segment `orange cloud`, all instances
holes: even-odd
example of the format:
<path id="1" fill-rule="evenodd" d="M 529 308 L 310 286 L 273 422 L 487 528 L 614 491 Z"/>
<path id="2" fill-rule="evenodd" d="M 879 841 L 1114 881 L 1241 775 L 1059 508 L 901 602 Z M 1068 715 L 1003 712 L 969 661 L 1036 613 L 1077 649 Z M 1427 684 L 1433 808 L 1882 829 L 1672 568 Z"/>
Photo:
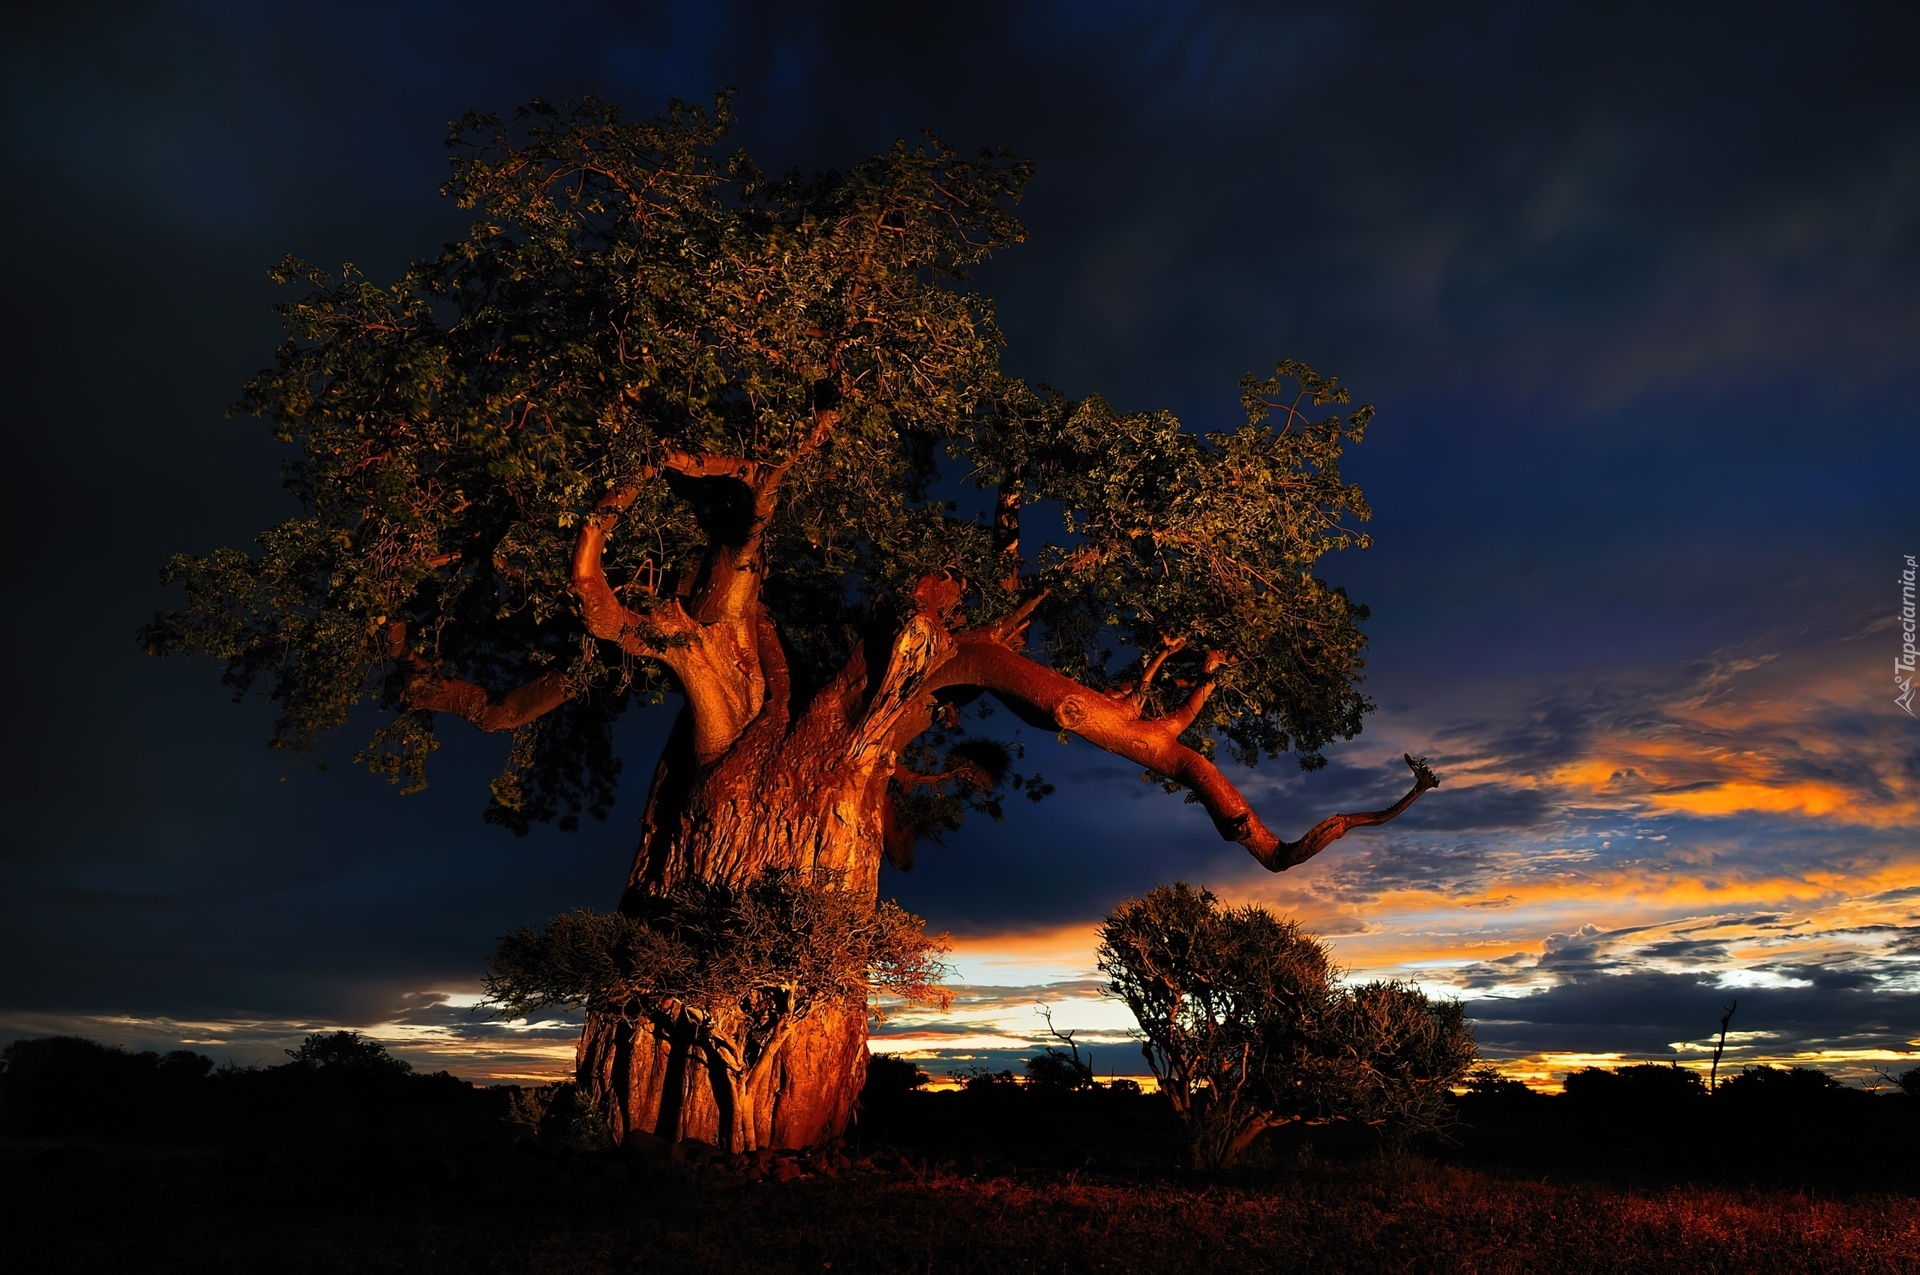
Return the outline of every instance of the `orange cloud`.
<path id="1" fill-rule="evenodd" d="M 1877 819 L 1855 804 L 1852 793 L 1832 785 L 1811 783 L 1786 784 L 1777 786 L 1748 781 L 1731 781 L 1703 788 L 1650 794 L 1648 800 L 1657 809 L 1705 815 L 1727 815 L 1745 812 L 1788 813 L 1818 817 L 1844 812 L 1854 816 L 1853 821 L 1884 822 L 1886 811 Z"/>
<path id="2" fill-rule="evenodd" d="M 1634 704 L 1613 723 L 1606 723 L 1578 757 L 1559 764 L 1544 776 L 1545 783 L 1617 808 L 1713 817 L 1746 814 L 1773 814 L 1869 827 L 1908 827 L 1920 822 L 1920 791 L 1904 762 L 1900 723 L 1853 668 L 1834 667 L 1846 652 L 1835 642 L 1814 642 L 1780 656 L 1727 661 L 1691 687 L 1683 688 L 1657 703 Z M 1525 773 L 1522 758 L 1506 781 L 1537 785 L 1542 781 Z"/>

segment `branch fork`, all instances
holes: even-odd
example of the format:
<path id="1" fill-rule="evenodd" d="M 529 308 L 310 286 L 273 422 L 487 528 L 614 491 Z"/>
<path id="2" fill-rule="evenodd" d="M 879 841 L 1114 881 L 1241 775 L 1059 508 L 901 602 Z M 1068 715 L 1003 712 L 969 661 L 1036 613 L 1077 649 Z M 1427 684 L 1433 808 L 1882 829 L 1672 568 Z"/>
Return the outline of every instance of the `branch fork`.
<path id="1" fill-rule="evenodd" d="M 1180 708 L 1157 719 L 1142 720 L 1131 696 L 1119 700 L 1092 690 L 1011 650 L 993 625 L 958 636 L 954 655 L 926 682 L 927 691 L 963 686 L 986 690 L 1017 707 L 1049 717 L 1060 728 L 1186 787 L 1208 812 L 1224 839 L 1239 842 L 1269 871 L 1282 871 L 1306 861 L 1353 828 L 1381 824 L 1393 819 L 1439 782 L 1423 759 L 1405 758 L 1416 779 L 1412 790 L 1385 810 L 1332 815 L 1296 841 L 1283 841 L 1266 827 L 1247 801 L 1212 761 L 1179 740 L 1201 711 L 1215 683 L 1209 675 Z M 1225 662 L 1216 655 L 1208 655 L 1209 674 Z"/>

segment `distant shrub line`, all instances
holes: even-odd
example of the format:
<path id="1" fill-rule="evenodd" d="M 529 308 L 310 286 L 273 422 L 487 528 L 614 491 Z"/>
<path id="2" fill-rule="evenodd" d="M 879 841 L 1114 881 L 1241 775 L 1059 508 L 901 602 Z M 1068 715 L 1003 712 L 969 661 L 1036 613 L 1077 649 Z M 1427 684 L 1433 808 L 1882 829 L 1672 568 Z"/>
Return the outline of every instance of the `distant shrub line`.
<path id="1" fill-rule="evenodd" d="M 1563 1093 L 1575 1104 L 1618 1107 L 1650 1111 L 1714 1100 L 1718 1103 L 1797 1107 L 1872 1098 L 1870 1091 L 1852 1088 L 1823 1070 L 1800 1066 L 1747 1065 L 1737 1074 L 1723 1077 L 1712 1090 L 1697 1072 L 1671 1064 L 1644 1063 L 1609 1069 L 1591 1067 L 1567 1074 Z M 1467 1093 L 1481 1098 L 1522 1100 L 1540 1096 L 1520 1082 L 1502 1077 L 1491 1068 L 1479 1068 L 1467 1076 Z M 1904 1094 L 1920 1097 L 1920 1066 L 1887 1078 Z"/>
<path id="2" fill-rule="evenodd" d="M 195 1124 L 301 1109 L 404 1107 L 445 1104 L 472 1092 L 471 1085 L 446 1073 L 422 1075 L 358 1032 L 342 1031 L 309 1035 L 298 1049 L 286 1051 L 290 1061 L 273 1067 L 216 1066 L 213 1059 L 190 1050 L 133 1052 L 70 1035 L 16 1041 L 0 1053 L 0 1090 L 6 1124 L 16 1132 L 84 1133 L 105 1136 L 161 1129 L 170 1134 L 192 1134 Z"/>

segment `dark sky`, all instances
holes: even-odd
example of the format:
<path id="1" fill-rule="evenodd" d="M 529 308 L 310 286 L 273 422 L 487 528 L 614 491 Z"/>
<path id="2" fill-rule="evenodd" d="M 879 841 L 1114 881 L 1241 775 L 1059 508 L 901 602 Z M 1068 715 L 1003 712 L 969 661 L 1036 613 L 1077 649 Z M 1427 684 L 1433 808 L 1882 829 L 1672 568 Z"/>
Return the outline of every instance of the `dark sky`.
<path id="1" fill-rule="evenodd" d="M 573 905 L 610 905 L 622 879 L 662 713 L 634 714 L 621 800 L 607 824 L 516 839 L 478 818 L 502 743 L 449 730 L 427 795 L 404 799 L 351 766 L 345 737 L 324 772 L 264 749 L 269 707 L 228 703 L 213 667 L 143 658 L 132 632 L 169 598 L 156 579 L 167 554 L 241 544 L 287 513 L 264 428 L 223 411 L 279 339 L 266 268 L 288 252 L 389 277 L 461 228 L 439 196 L 450 117 L 593 92 L 641 114 L 737 85 L 741 140 L 767 168 L 841 166 L 928 126 L 960 146 L 1009 145 L 1040 166 L 1022 211 L 1031 240 L 987 268 L 1019 374 L 1210 428 L 1234 418 L 1238 376 L 1292 356 L 1343 378 L 1380 416 L 1349 468 L 1375 507 L 1377 548 L 1325 566 L 1373 609 L 1370 689 L 1382 710 L 1320 776 L 1270 764 L 1246 781 L 1283 832 L 1394 789 L 1399 752 L 1431 753 L 1449 783 L 1393 830 L 1355 836 L 1300 871 L 1269 879 L 1187 807 L 1082 745 L 1040 758 L 1060 797 L 964 834 L 885 887 L 959 939 L 974 1014 L 914 1029 L 985 1050 L 1017 1047 L 1016 1010 L 1045 995 L 1086 1000 L 1087 926 L 1120 898 L 1178 875 L 1300 914 L 1359 972 L 1399 974 L 1470 997 L 1487 1051 L 1550 1074 L 1579 1056 L 1655 1056 L 1705 1035 L 1729 994 L 1742 996 L 1746 1057 L 1805 1057 L 1844 1070 L 1912 1054 L 1920 1022 L 1920 726 L 1894 704 L 1899 570 L 1920 545 L 1914 457 L 1920 442 L 1920 20 L 1910 5 L 814 5 L 125 3 L 12 6 L 0 21 L 4 270 L 6 662 L 15 675 L 3 778 L 10 829 L 0 845 L 0 1033 L 68 1029 L 145 1044 L 192 1039 L 244 1061 L 317 1024 L 380 1027 L 402 1052 L 510 1075 L 517 1046 L 456 1012 L 495 934 Z M 565 1032 L 530 1032 L 550 1062 Z"/>

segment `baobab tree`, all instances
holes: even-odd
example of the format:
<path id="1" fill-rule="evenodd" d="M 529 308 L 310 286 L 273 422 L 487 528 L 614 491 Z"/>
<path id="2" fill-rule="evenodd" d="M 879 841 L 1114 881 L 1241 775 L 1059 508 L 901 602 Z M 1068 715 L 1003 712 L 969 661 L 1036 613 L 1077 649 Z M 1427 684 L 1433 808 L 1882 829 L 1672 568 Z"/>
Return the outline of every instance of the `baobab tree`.
<path id="1" fill-rule="evenodd" d="M 302 749 L 370 699 L 386 714 L 360 759 L 405 788 L 419 787 L 442 718 L 512 736 L 486 817 L 511 828 L 604 814 L 615 789 L 614 723 L 630 705 L 677 701 L 677 718 L 654 771 L 621 911 L 636 914 L 690 879 L 743 887 L 770 871 L 804 873 L 875 905 L 882 859 L 910 868 L 915 842 L 1047 785 L 1017 769 L 1019 746 L 988 723 L 993 708 L 1124 757 L 1203 807 L 1221 833 L 1275 872 L 1301 863 L 1353 827 L 1392 819 L 1435 782 L 1413 759 L 1415 786 L 1388 810 L 1332 816 L 1292 842 L 1273 834 L 1214 761 L 1220 746 L 1243 763 L 1292 751 L 1309 770 L 1361 728 L 1362 607 L 1312 573 L 1322 554 L 1367 543 L 1351 523 L 1369 512 L 1337 462 L 1370 418 L 1338 385 L 1293 362 L 1243 384 L 1244 427 L 1197 436 L 1166 412 L 1130 413 L 1003 376 L 992 304 L 970 286 L 969 269 L 1025 236 L 1012 211 L 1031 166 L 1002 151 L 965 159 L 933 136 L 828 174 L 771 176 L 720 146 L 732 120 L 725 96 L 710 111 L 676 102 L 658 119 L 631 123 L 605 102 L 530 105 L 511 124 L 473 115 L 455 125 L 449 194 L 476 217 L 468 234 L 387 287 L 286 262 L 278 277 L 311 290 L 281 309 L 292 335 L 240 402 L 296 450 L 284 480 L 303 511 L 241 550 L 172 561 L 187 601 L 144 632 L 151 651 L 201 651 L 225 661 L 228 684 L 262 689 L 279 707 L 275 743 Z M 715 1138 L 728 1126 L 726 1086 L 704 1084 L 686 1042 L 636 1016 L 591 1012 L 579 1047 L 579 1073 L 616 1130 Z M 793 1025 L 752 1083 L 758 1145 L 808 1145 L 845 1127 L 865 1073 L 866 1007 L 834 1002 Z M 965 481 L 983 494 L 972 517 L 934 489 Z M 1040 512 L 1063 533 L 1042 543 L 1029 526 Z"/>

